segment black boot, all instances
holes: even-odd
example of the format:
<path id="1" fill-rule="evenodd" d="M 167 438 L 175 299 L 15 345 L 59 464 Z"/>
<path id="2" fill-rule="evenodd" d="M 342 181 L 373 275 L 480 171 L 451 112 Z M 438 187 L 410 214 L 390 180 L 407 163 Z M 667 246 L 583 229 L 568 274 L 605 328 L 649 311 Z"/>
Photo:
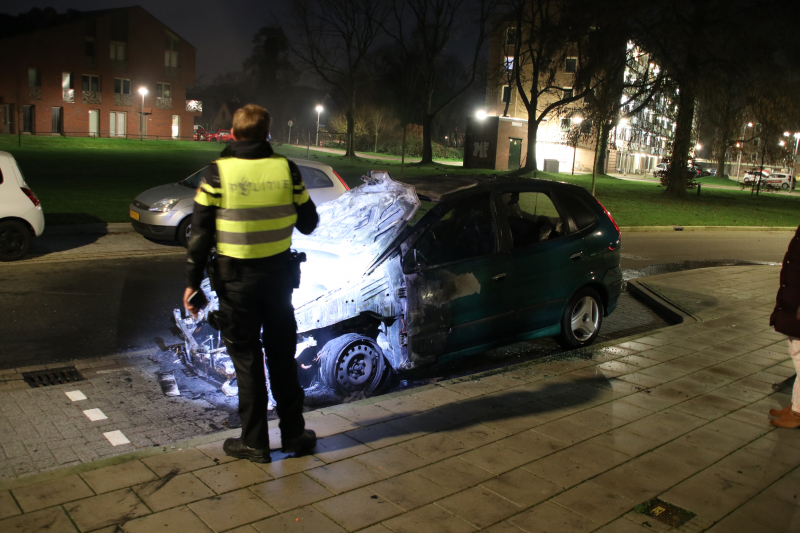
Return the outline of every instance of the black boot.
<path id="1" fill-rule="evenodd" d="M 282 440 L 282 447 L 281 451 L 285 453 L 294 453 L 300 455 L 306 454 L 310 452 L 314 449 L 317 440 L 315 432 L 309 429 L 305 429 L 299 436 L 286 440 Z"/>
<path id="2" fill-rule="evenodd" d="M 247 459 L 253 462 L 260 463 L 271 463 L 270 451 L 269 448 L 252 448 L 245 445 L 240 438 L 227 438 L 223 445 L 223 449 L 228 456 L 234 457 L 240 459 Z"/>

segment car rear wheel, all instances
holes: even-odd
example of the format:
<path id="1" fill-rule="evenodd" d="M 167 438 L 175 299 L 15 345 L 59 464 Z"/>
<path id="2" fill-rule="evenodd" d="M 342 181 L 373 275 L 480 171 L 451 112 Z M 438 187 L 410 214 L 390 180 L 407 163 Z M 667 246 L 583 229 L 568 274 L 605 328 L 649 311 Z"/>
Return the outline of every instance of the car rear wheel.
<path id="1" fill-rule="evenodd" d="M 333 339 L 324 345 L 320 353 L 320 378 L 322 383 L 341 395 L 348 396 L 355 393 L 378 394 L 385 391 L 391 379 L 391 367 L 386 361 L 381 349 L 373 339 L 359 334 L 349 333 Z"/>
<path id="2" fill-rule="evenodd" d="M 589 345 L 593 342 L 599 333 L 602 322 L 603 312 L 603 303 L 598 294 L 593 289 L 585 288 L 577 292 L 570 300 L 562 317 L 562 330 L 559 339 L 559 343 L 566 348 L 577 348 Z"/>
<path id="3" fill-rule="evenodd" d="M 781 186 L 782 189 L 787 190 L 790 188 L 788 183 L 783 183 Z"/>
<path id="4" fill-rule="evenodd" d="M 28 251 L 32 240 L 32 236 L 30 230 L 21 222 L 14 220 L 0 221 L 0 261 L 15 261 L 23 258 Z"/>
<path id="5" fill-rule="evenodd" d="M 192 216 L 190 215 L 183 219 L 177 228 L 176 235 L 175 240 L 176 238 L 177 243 L 184 247 L 188 247 L 188 242 L 191 236 L 191 231 L 192 227 L 191 222 Z"/>

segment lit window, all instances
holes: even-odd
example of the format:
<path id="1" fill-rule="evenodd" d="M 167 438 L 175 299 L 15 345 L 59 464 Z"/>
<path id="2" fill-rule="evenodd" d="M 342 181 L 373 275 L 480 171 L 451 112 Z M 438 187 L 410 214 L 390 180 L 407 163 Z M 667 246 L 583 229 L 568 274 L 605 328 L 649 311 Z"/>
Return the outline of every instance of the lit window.
<path id="1" fill-rule="evenodd" d="M 514 66 L 514 57 L 512 56 L 507 56 L 505 59 L 505 69 L 508 70 L 513 70 Z"/>

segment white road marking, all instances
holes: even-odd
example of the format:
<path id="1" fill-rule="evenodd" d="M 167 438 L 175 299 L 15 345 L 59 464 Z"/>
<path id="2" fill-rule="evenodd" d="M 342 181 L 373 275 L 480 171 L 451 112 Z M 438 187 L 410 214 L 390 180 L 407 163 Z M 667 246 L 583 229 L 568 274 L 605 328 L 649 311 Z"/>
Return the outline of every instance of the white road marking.
<path id="1" fill-rule="evenodd" d="M 87 396 L 79 390 L 75 390 L 77 391 L 71 391 L 65 392 L 69 399 L 74 402 L 83 400 L 87 400 Z"/>
<path id="2" fill-rule="evenodd" d="M 130 443 L 129 439 L 119 430 L 103 433 L 104 437 L 114 446 L 122 445 Z"/>
<path id="3" fill-rule="evenodd" d="M 95 409 L 84 410 L 83 412 L 92 422 L 97 421 L 104 420 L 108 418 L 99 408 L 93 408 Z"/>

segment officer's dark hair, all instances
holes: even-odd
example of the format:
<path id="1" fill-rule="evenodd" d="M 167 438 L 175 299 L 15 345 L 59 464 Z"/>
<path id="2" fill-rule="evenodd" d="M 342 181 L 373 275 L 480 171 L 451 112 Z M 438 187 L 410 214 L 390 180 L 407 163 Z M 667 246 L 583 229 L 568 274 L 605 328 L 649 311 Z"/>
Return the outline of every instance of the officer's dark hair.
<path id="1" fill-rule="evenodd" d="M 270 128 L 271 119 L 270 115 L 266 109 L 255 104 L 248 104 L 237 110 L 234 115 L 233 120 L 233 125 L 234 135 L 237 140 L 265 140 Z"/>

